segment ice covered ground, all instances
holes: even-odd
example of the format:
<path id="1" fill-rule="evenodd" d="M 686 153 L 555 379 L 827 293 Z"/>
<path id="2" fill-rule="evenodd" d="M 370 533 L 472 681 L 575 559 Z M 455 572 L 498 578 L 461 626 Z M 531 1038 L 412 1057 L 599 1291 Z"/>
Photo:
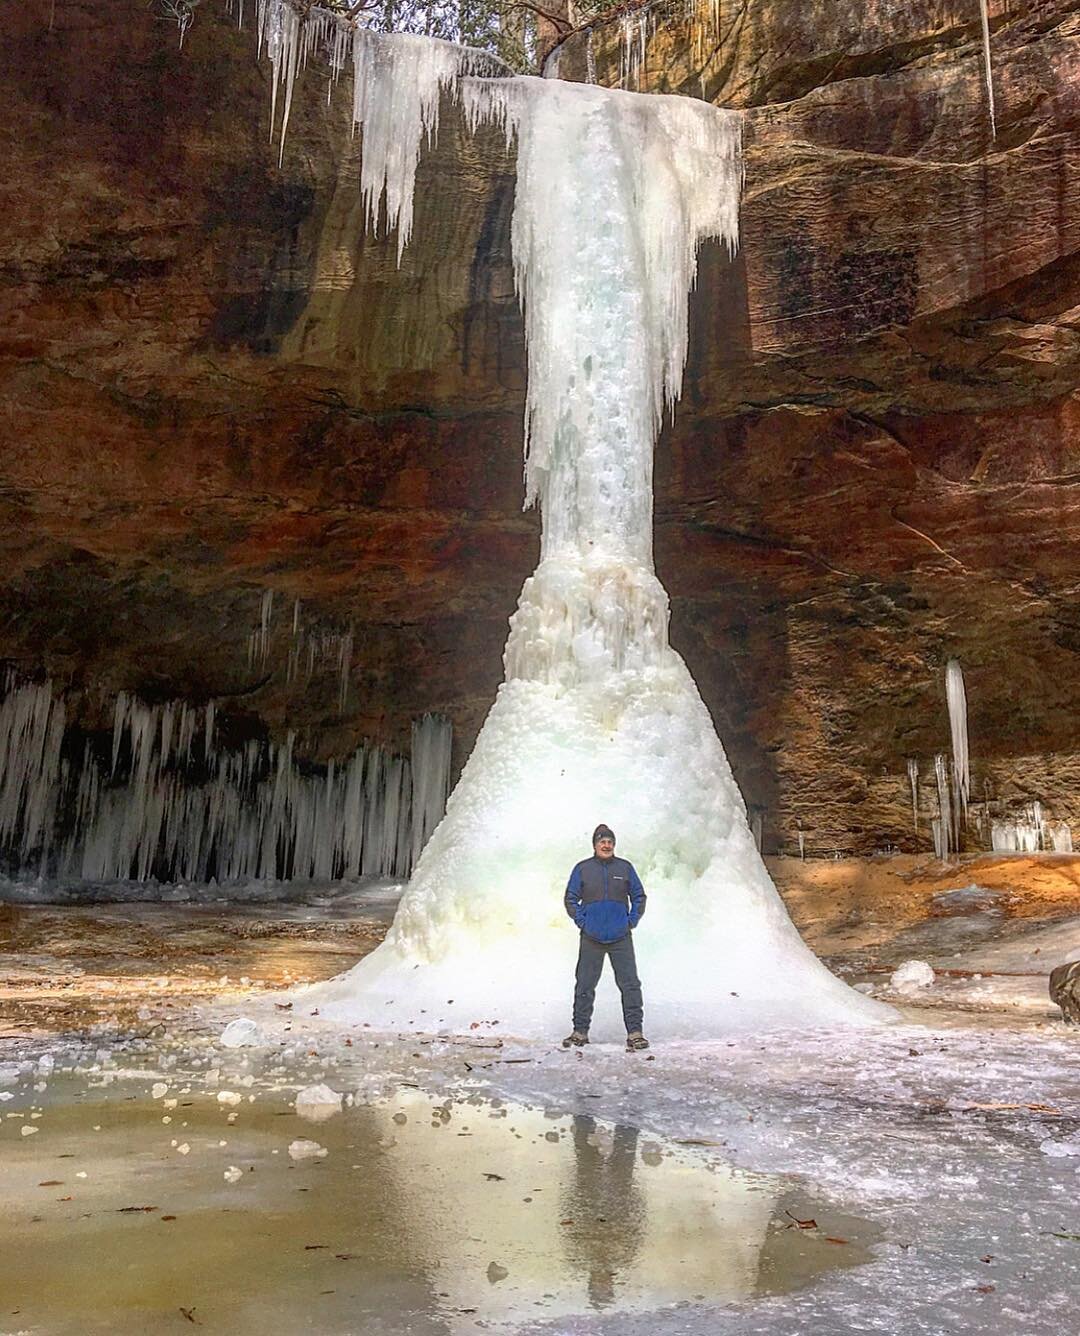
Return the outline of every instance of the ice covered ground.
<path id="1" fill-rule="evenodd" d="M 379 903 L 395 906 L 406 883 L 392 878 L 366 877 L 336 881 L 295 879 L 286 881 L 256 878 L 217 882 L 165 882 L 106 879 L 64 878 L 14 879 L 0 876 L 0 904 L 27 905 L 71 905 L 148 904 L 205 906 L 212 905 L 230 906 L 290 905 L 343 910 Z"/>
<path id="2" fill-rule="evenodd" d="M 318 1172 L 345 1179 L 365 1172 L 353 1147 L 382 1100 L 411 1100 L 412 1123 L 445 1122 L 447 1138 L 484 1103 L 510 1100 L 514 1138 L 475 1169 L 476 1181 L 517 1181 L 523 1137 L 526 1164 L 541 1162 L 528 1149 L 535 1119 L 590 1119 L 606 1164 L 620 1129 L 635 1129 L 632 1173 L 648 1177 L 657 1139 L 725 1177 L 762 1176 L 776 1199 L 755 1226 L 801 1231 L 819 1251 L 869 1250 L 861 1264 L 818 1270 L 781 1294 L 747 1285 L 701 1299 L 701 1282 L 663 1292 L 649 1249 L 671 1248 L 671 1218 L 645 1194 L 632 1214 L 609 1223 L 634 1246 L 608 1254 L 615 1293 L 567 1300 L 547 1322 L 541 1299 L 556 1292 L 549 1274 L 536 1294 L 523 1282 L 518 1301 L 485 1318 L 487 1328 L 566 1333 L 827 1333 L 1073 1332 L 1080 1287 L 1080 1080 L 1076 1037 L 1059 1026 L 939 1019 L 876 1031 L 791 1031 L 708 1044 L 671 1044 L 642 1058 L 602 1044 L 574 1054 L 547 1045 L 405 1037 L 331 1027 L 294 1011 L 268 1019 L 267 1046 L 227 1050 L 217 1041 L 222 1015 L 166 1037 L 91 1036 L 85 1045 L 55 1044 L 42 1064 L 27 1046 L 6 1051 L 0 1076 L 0 1153 L 11 1167 L 30 1152 L 46 1154 L 54 1122 L 73 1132 L 54 1093 L 67 1082 L 91 1103 L 104 1087 L 130 1108 L 134 1096 L 158 1101 L 159 1159 L 173 1163 L 185 1143 L 216 1185 L 200 1204 L 210 1228 L 215 1212 L 245 1209 L 244 1191 L 280 1167 L 293 1139 L 313 1140 L 328 1150 Z M 379 1331 L 482 1329 L 467 1322 L 469 1307 L 490 1308 L 491 1278 L 469 1250 L 448 1238 L 455 1320 L 420 1326 L 406 1296 L 380 1318 Z M 98 1173 L 99 1135 L 88 1126 L 63 1152 L 74 1159 L 44 1167 L 23 1208 L 48 1222 L 55 1194 L 81 1194 Z M 319 1082 L 354 1098 L 324 1126 L 285 1117 L 297 1091 Z M 524 1198 L 502 1221 L 508 1251 L 532 1229 Z M 150 1155 L 139 1160 L 145 1194 L 151 1191 Z M 657 1306 L 641 1302 L 645 1274 Z M 198 1316 L 212 1317 L 212 1296 L 206 1296 Z M 69 1185 L 40 1192 L 54 1176 Z M 399 1193 L 425 1191 L 396 1180 Z M 465 1203 L 471 1186 L 451 1187 Z M 86 1108 L 85 1123 L 104 1120 Z M 202 1126 L 213 1114 L 220 1131 Z"/>
<path id="3" fill-rule="evenodd" d="M 64 1127 L 82 1172 L 95 1181 L 111 1164 L 88 1106 L 108 1094 L 127 1114 L 151 1099 L 159 1147 L 130 1152 L 142 1191 L 113 1204 L 170 1206 L 153 1175 L 178 1157 L 176 1120 L 234 1122 L 188 1138 L 200 1175 L 183 1182 L 183 1212 L 233 1228 L 239 1208 L 253 1224 L 259 1196 L 237 1196 L 264 1181 L 268 1208 L 289 1178 L 278 1171 L 293 1139 L 308 1138 L 329 1149 L 317 1172 L 348 1184 L 368 1161 L 348 1150 L 383 1099 L 410 1099 L 447 1111 L 457 1129 L 479 1099 L 527 1110 L 511 1139 L 483 1169 L 513 1183 L 533 1165 L 528 1120 L 592 1119 L 605 1157 L 619 1128 L 632 1129 L 634 1175 L 647 1172 L 656 1142 L 716 1168 L 724 1183 L 762 1175 L 773 1204 L 759 1258 L 767 1270 L 777 1230 L 856 1265 L 817 1268 L 791 1285 L 662 1289 L 654 1259 L 671 1247 L 671 1214 L 635 1195 L 628 1252 L 603 1253 L 614 1268 L 614 1296 L 595 1303 L 559 1271 L 574 1264 L 549 1241 L 541 1293 L 516 1269 L 517 1299 L 491 1307 L 493 1283 L 479 1245 L 443 1259 L 455 1276 L 453 1317 L 435 1315 L 398 1289 L 363 1330 L 446 1332 L 491 1330 L 703 1336 L 707 1333 L 859 1333 L 1072 1332 L 1080 1289 L 1080 1034 L 1062 1026 L 1044 993 L 1046 971 L 1074 950 L 1076 907 L 1041 891 L 1051 917 L 1019 918 L 1007 898 L 1020 892 L 1019 863 L 998 867 L 938 869 L 897 923 L 896 900 L 877 895 L 854 916 L 831 884 L 821 887 L 827 916 L 818 904 L 797 903 L 794 918 L 846 976 L 885 989 L 890 967 L 916 953 L 939 969 L 933 986 L 905 1001 L 902 1024 L 878 1030 L 801 1030 L 796 1008 L 789 1031 L 738 1035 L 709 1043 L 657 1043 L 648 1055 L 627 1055 L 614 1043 L 567 1054 L 552 1043 L 501 1043 L 495 1034 L 452 1039 L 327 1024 L 285 991 L 272 939 L 243 939 L 266 956 L 264 976 L 242 989 L 235 964 L 215 968 L 229 1005 L 197 1006 L 169 987 L 145 997 L 140 1016 L 117 1013 L 125 984 L 116 978 L 107 1011 L 77 1034 L 0 1041 L 0 1161 L 7 1169 L 31 1153 L 44 1157 L 7 1224 L 21 1239 L 76 1204 L 52 1200 L 85 1191 L 72 1161 L 44 1162 L 60 1147 L 49 1138 Z M 301 1125 L 289 1111 L 297 1091 L 322 1082 L 354 1099 L 326 1125 Z M 218 1041 L 230 1015 L 256 1012 L 269 1040 L 263 1047 L 227 1050 Z M 497 1225 L 522 1258 L 537 1248 L 535 1225 L 511 1213 Z M 198 911 L 169 907 L 167 938 L 178 942 Z M 97 1221 L 130 1228 L 143 1219 L 85 1205 Z M 325 1199 L 314 1217 L 296 1216 L 293 1234 L 334 1216 Z M 110 912 L 134 932 L 144 911 L 120 905 Z M 1031 1014 L 1016 1013 L 1012 989 L 1029 990 Z M 1030 870 L 1040 878 L 1065 876 L 1056 864 Z M 825 880 L 849 875 L 843 868 L 810 869 Z M 206 1322 L 212 1294 L 204 1293 L 195 1316 Z M 347 1313 L 322 1331 L 351 1331 Z M 581 1248 L 608 1247 L 602 1230 Z M 800 1232 L 787 1212 L 817 1224 Z M 18 910 L 25 923 L 52 910 Z M 164 1108 L 166 1098 L 186 1102 L 188 1112 Z M 274 1248 L 292 1238 L 273 1227 Z M 170 1229 L 148 1215 L 142 1228 Z M 37 1185 L 66 1179 L 54 1193 Z M 949 961 L 966 976 L 943 975 Z"/>

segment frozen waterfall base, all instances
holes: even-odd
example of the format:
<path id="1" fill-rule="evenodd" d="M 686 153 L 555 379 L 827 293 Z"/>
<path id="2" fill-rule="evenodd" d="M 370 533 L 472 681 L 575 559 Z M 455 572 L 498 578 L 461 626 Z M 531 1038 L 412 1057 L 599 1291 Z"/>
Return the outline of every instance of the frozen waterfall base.
<path id="1" fill-rule="evenodd" d="M 648 892 L 648 909 L 634 939 L 645 998 L 646 1032 L 655 1039 L 709 1039 L 736 1031 L 885 1023 L 896 1014 L 848 988 L 821 965 L 796 932 L 756 850 L 742 803 L 710 717 L 682 660 L 668 649 L 661 667 L 629 670 L 570 687 L 515 679 L 503 684 L 438 830 L 427 846 L 386 941 L 351 971 L 303 994 L 324 1019 L 397 1032 L 490 1034 L 548 1040 L 568 1030 L 579 933 L 562 909 L 563 888 L 573 863 L 590 854 L 591 829 L 602 819 L 618 832 L 618 852 L 635 863 Z M 616 1042 L 623 1030 L 614 979 L 606 968 L 598 992 L 592 1038 Z"/>

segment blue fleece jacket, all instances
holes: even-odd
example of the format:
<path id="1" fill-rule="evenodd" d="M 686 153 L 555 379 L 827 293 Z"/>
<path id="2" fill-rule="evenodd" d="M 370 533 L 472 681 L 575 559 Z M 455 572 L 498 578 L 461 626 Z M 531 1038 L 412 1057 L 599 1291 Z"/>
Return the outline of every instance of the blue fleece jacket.
<path id="1" fill-rule="evenodd" d="M 632 864 L 622 858 L 601 859 L 595 855 L 576 865 L 570 875 L 564 899 L 564 905 L 569 916 L 586 935 L 599 943 L 611 943 L 619 940 L 638 924 L 645 910 L 646 896 L 641 881 Z"/>

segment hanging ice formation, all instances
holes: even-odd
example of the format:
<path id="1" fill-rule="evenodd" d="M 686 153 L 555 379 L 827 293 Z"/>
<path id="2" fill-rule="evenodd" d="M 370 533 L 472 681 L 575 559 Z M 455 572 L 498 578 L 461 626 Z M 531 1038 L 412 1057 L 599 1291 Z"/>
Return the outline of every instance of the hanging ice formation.
<path id="1" fill-rule="evenodd" d="M 988 110 L 992 138 L 996 139 L 996 119 L 990 37 L 990 33 L 988 9 L 988 0 L 979 0 L 983 61 Z"/>
<path id="2" fill-rule="evenodd" d="M 968 737 L 966 692 L 961 668 L 957 659 L 949 659 L 946 666 L 946 696 L 952 748 L 953 838 L 954 846 L 958 851 L 961 846 L 963 831 L 967 816 L 970 788 L 970 765 Z"/>
<path id="3" fill-rule="evenodd" d="M 952 838 L 952 809 L 949 783 L 945 759 L 942 754 L 937 754 L 934 759 L 938 804 L 938 816 L 932 820 L 931 825 L 935 853 L 938 858 L 944 860 L 954 846 Z"/>
<path id="4" fill-rule="evenodd" d="M 18 685 L 10 677 L 0 709 L 0 855 L 15 875 L 81 879 L 188 882 L 351 878 L 362 875 L 406 877 L 444 810 L 450 770 L 451 725 L 430 714 L 412 725 L 412 761 L 375 746 L 362 746 L 342 763 L 329 762 L 323 775 L 303 771 L 296 765 L 293 734 L 282 744 L 254 740 L 237 749 L 218 744 L 214 704 L 197 709 L 182 701 L 150 706 L 123 692 L 116 699 L 110 756 L 98 755 L 88 741 L 76 750 L 65 738 L 65 709 L 49 683 Z"/>
<path id="5" fill-rule="evenodd" d="M 427 38 L 357 35 L 363 85 L 354 105 L 364 131 L 363 177 L 372 219 L 382 189 L 389 215 L 408 228 L 417 149 L 432 125 L 438 86 L 460 99 L 470 126 L 493 121 L 517 147 L 517 185 L 512 227 L 514 266 L 527 335 L 526 493 L 542 505 L 543 528 L 539 566 L 522 591 L 505 650 L 505 678 L 439 826 L 425 848 L 386 941 L 354 970 L 310 993 L 324 1017 L 396 1028 L 468 1030 L 476 1023 L 500 1023 L 499 1033 L 552 1036 L 566 1026 L 577 935 L 561 905 L 566 879 L 598 820 L 610 822 L 648 887 L 650 908 L 636 939 L 651 1033 L 700 1037 L 742 1025 L 871 1022 L 891 1013 L 835 980 L 803 944 L 764 868 L 725 755 L 690 673 L 668 643 L 668 600 L 652 568 L 652 451 L 664 412 L 679 394 L 687 342 L 687 307 L 701 241 L 710 237 L 736 247 L 741 174 L 739 116 L 702 102 L 531 78 L 443 80 L 443 71 L 467 72 L 472 57 Z M 608 993 L 598 1002 L 597 1031 L 615 1017 Z"/>
<path id="6" fill-rule="evenodd" d="M 913 828 L 916 850 L 918 846 L 918 795 L 919 773 L 918 761 L 914 758 L 907 758 L 907 772 L 911 796 L 913 823 Z"/>
<path id="7" fill-rule="evenodd" d="M 994 852 L 1044 852 L 1072 853 L 1073 849 L 1071 830 L 1066 821 L 1044 819 L 1041 802 L 1035 801 L 1010 818 L 994 820 L 991 827 L 991 842 Z"/>

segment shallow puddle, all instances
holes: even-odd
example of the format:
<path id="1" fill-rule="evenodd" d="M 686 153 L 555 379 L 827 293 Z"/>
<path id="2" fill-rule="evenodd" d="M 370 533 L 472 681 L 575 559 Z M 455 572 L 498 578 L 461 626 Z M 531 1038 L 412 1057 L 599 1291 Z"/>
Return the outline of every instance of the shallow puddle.
<path id="1" fill-rule="evenodd" d="M 95 1090 L 76 1078 L 54 1076 L 43 1092 L 19 1086 L 0 1111 L 0 1333 L 181 1332 L 195 1326 L 233 1333 L 459 1333 L 496 1323 L 606 1311 L 642 1311 L 678 1301 L 720 1305 L 806 1284 L 828 1269 L 867 1261 L 871 1227 L 815 1203 L 783 1182 L 733 1171 L 706 1148 L 672 1145 L 625 1127 L 483 1101 L 449 1102 L 407 1088 L 383 1102 L 350 1108 L 317 1125 L 297 1117 L 286 1094 L 234 1087 L 221 1102 L 217 1090 L 150 1087 L 149 1081 L 119 1081 Z"/>

